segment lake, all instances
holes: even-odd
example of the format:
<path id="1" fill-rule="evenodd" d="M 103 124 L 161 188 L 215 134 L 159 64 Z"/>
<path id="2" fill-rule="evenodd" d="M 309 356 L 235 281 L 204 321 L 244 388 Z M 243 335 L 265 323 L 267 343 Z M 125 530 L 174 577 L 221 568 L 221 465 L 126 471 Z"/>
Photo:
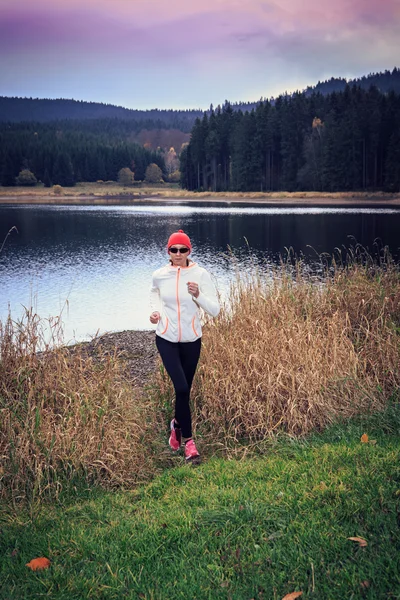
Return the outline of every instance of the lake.
<path id="1" fill-rule="evenodd" d="M 9 236 L 0 255 L 0 320 L 5 320 L 10 306 L 13 319 L 18 319 L 23 313 L 23 307 L 31 307 L 43 318 L 62 314 L 67 342 L 88 339 L 96 333 L 129 329 L 150 329 L 148 295 L 152 271 L 167 262 L 165 245 L 170 233 L 182 228 L 193 240 L 193 258 L 212 272 L 221 290 L 225 290 L 232 275 L 232 265 L 227 250 L 232 249 L 240 266 L 245 269 L 251 256 L 261 263 L 274 264 L 291 248 L 313 267 L 320 263 L 318 255 L 359 243 L 373 251 L 376 245 L 388 245 L 396 261 L 400 255 L 400 210 L 393 209 L 297 208 L 275 208 L 258 205 L 225 205 L 205 203 L 153 203 L 129 206 L 0 205 L 0 248 L 9 229 L 15 225 L 19 231 Z"/>

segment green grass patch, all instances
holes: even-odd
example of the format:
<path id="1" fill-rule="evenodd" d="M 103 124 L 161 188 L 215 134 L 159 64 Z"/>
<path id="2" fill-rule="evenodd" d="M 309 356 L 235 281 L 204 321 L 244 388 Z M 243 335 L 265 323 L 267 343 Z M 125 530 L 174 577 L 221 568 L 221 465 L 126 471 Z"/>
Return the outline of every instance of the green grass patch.
<path id="1" fill-rule="evenodd" d="M 210 458 L 197 468 L 190 468 L 175 459 L 173 468 L 167 469 L 150 483 L 133 491 L 108 492 L 87 487 L 63 493 L 57 504 L 40 504 L 22 508 L 1 504 L 0 539 L 0 598 L 14 600 L 35 598 L 74 599 L 228 599 L 280 599 L 292 591 L 303 591 L 303 598 L 327 599 L 400 599 L 400 412 L 398 404 L 393 404 L 386 413 L 334 426 L 322 434 L 302 439 L 282 438 L 265 444 L 262 453 L 237 460 Z M 24 565 L 37 556 L 46 556 L 53 562 L 47 571 L 32 572 Z M 362 548 L 348 537 L 362 537 L 369 544 Z M 364 432 L 377 443 L 361 443 L 360 438 Z"/>

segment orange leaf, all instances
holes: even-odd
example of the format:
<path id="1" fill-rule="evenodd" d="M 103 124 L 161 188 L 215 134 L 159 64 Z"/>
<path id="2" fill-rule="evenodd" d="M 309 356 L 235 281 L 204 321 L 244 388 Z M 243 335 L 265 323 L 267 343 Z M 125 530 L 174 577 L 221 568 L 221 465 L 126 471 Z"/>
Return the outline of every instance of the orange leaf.
<path id="1" fill-rule="evenodd" d="M 358 537 L 349 537 L 348 540 L 354 541 L 359 543 L 360 547 L 365 547 L 369 544 L 367 544 L 367 541 L 362 538 Z"/>
<path id="2" fill-rule="evenodd" d="M 51 562 L 50 560 L 44 557 L 38 557 L 40 558 L 33 559 L 28 563 L 25 565 L 28 567 L 32 570 L 34 571 L 39 570 L 46 569 L 50 566 Z"/>
<path id="3" fill-rule="evenodd" d="M 294 600 L 299 597 L 304 593 L 302 592 L 293 592 L 291 593 L 286 595 L 281 599 L 284 600 Z"/>
<path id="4" fill-rule="evenodd" d="M 361 437 L 361 442 L 364 443 L 368 443 L 369 439 L 367 434 L 365 432 Z"/>

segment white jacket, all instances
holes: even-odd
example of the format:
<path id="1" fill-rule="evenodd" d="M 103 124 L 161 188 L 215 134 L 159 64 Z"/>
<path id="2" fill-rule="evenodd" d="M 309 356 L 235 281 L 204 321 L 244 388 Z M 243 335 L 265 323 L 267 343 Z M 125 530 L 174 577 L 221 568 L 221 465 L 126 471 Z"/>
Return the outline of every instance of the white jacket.
<path id="1" fill-rule="evenodd" d="M 175 267 L 169 264 L 153 272 L 150 302 L 152 312 L 159 311 L 161 318 L 157 325 L 156 334 L 172 342 L 192 342 L 202 336 L 201 315 L 201 309 L 215 317 L 221 311 L 215 288 L 208 271 L 193 262 L 186 267 Z M 187 282 L 196 282 L 199 287 L 199 296 L 195 299 L 188 291 Z"/>

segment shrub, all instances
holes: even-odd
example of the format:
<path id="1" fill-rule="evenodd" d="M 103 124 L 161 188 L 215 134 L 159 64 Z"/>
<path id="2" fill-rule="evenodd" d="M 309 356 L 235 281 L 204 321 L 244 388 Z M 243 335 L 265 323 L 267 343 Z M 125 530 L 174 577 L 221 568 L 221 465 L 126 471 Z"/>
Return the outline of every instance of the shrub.
<path id="1" fill-rule="evenodd" d="M 53 185 L 53 194 L 59 196 L 64 195 L 64 191 L 63 187 L 57 184 L 58 185 Z"/>
<path id="2" fill-rule="evenodd" d="M 177 170 L 172 173 L 171 173 L 169 177 L 169 181 L 172 183 L 180 183 L 181 173 L 179 170 Z"/>
<path id="3" fill-rule="evenodd" d="M 134 182 L 134 174 L 130 168 L 126 167 L 127 168 L 122 168 L 118 173 L 118 181 L 121 185 L 125 186 L 129 186 L 133 184 Z"/>
<path id="4" fill-rule="evenodd" d="M 16 184 L 22 186 L 34 186 L 37 184 L 37 180 L 34 174 L 28 169 L 22 169 L 16 179 Z"/>
<path id="5" fill-rule="evenodd" d="M 152 163 L 146 168 L 145 179 L 146 183 L 161 183 L 163 182 L 162 175 L 162 171 L 158 165 L 154 163 Z"/>

